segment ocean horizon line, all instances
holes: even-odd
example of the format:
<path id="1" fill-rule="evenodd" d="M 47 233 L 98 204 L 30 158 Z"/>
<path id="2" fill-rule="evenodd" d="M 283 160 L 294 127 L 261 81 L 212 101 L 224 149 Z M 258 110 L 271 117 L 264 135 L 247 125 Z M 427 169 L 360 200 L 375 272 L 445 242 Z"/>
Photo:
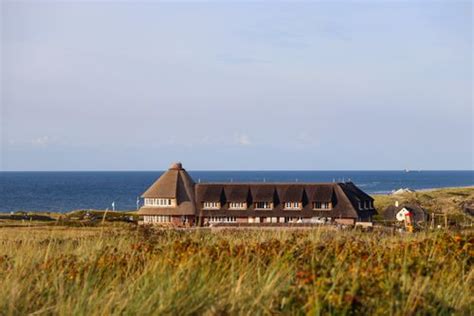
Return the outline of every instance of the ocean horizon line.
<path id="1" fill-rule="evenodd" d="M 79 171 L 0 171 L 0 197 L 2 201 L 0 212 L 20 210 L 36 210 L 65 211 L 74 209 L 105 208 L 115 201 L 117 209 L 136 209 L 137 199 L 159 176 L 163 174 L 164 170 L 149 171 L 144 170 L 124 171 L 98 170 Z M 319 171 L 313 170 L 280 170 L 276 171 L 264 170 L 257 171 L 243 170 L 224 171 L 220 170 L 207 171 L 199 170 L 188 171 L 195 183 L 263 183 L 309 183 L 352 182 L 369 194 L 386 194 L 401 188 L 409 188 L 417 191 L 427 189 L 466 187 L 474 187 L 474 171 L 470 170 L 442 171 L 437 170 L 406 172 L 402 170 L 383 171 L 373 170 L 368 171 L 330 170 Z"/>
<path id="2" fill-rule="evenodd" d="M 474 172 L 474 169 L 401 169 L 185 169 L 189 172 L 401 172 L 406 173 L 429 172 Z M 96 169 L 70 170 L 64 169 L 66 170 L 0 170 L 0 173 L 61 173 L 94 172 L 105 172 L 103 173 L 112 172 L 164 172 L 168 169 L 158 170 L 151 170 L 145 169 L 141 170 L 137 169 L 122 169 L 124 170 L 116 169 L 112 170 Z"/>

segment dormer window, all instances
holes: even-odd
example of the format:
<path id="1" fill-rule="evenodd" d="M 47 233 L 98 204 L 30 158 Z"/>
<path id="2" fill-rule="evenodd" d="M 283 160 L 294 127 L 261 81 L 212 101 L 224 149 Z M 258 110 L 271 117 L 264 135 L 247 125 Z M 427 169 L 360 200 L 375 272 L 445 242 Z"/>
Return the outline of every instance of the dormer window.
<path id="1" fill-rule="evenodd" d="M 313 209 L 318 210 L 330 210 L 332 207 L 332 203 L 330 202 L 314 202 L 313 205 Z"/>
<path id="2" fill-rule="evenodd" d="M 266 210 L 272 209 L 273 207 L 273 203 L 269 202 L 256 202 L 255 205 L 255 209 Z"/>
<path id="3" fill-rule="evenodd" d="M 145 206 L 158 207 L 164 207 L 162 208 L 168 207 L 172 207 L 176 206 L 175 199 L 163 198 L 145 198 Z"/>
<path id="4" fill-rule="evenodd" d="M 289 210 L 300 210 L 301 208 L 301 206 L 299 202 L 285 202 L 284 207 L 284 209 Z"/>
<path id="5" fill-rule="evenodd" d="M 204 202 L 203 204 L 203 208 L 206 209 L 220 209 L 220 202 Z"/>
<path id="6" fill-rule="evenodd" d="M 247 208 L 247 203 L 243 202 L 230 202 L 229 205 L 229 209 L 238 210 L 243 210 Z"/>
<path id="7" fill-rule="evenodd" d="M 161 199 L 157 199 L 157 204 L 160 206 L 169 206 L 173 205 L 171 203 L 171 199 L 163 199 L 159 198 Z"/>

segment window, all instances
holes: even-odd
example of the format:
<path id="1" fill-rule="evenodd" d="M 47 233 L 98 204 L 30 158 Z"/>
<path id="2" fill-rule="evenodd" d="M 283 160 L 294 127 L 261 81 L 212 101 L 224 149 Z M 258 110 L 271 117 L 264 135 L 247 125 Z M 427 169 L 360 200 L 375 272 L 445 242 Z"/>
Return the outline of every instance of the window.
<path id="1" fill-rule="evenodd" d="M 173 206 L 173 199 L 163 198 L 146 198 L 145 200 L 145 204 L 146 206 L 163 207 L 169 207 Z"/>
<path id="2" fill-rule="evenodd" d="M 266 217 L 264 222 L 267 223 L 278 223 L 278 217 Z"/>
<path id="3" fill-rule="evenodd" d="M 147 223 L 167 223 L 171 222 L 171 216 L 144 216 L 144 222 Z"/>
<path id="4" fill-rule="evenodd" d="M 260 223 L 260 217 L 249 217 L 248 220 L 249 223 Z"/>
<path id="5" fill-rule="evenodd" d="M 285 217 L 285 223 L 301 223 L 303 222 L 303 218 L 301 217 Z"/>
<path id="6" fill-rule="evenodd" d="M 313 205 L 313 209 L 323 210 L 327 210 L 331 209 L 331 203 L 329 202 L 314 202 Z"/>
<path id="7" fill-rule="evenodd" d="M 220 207 L 220 203 L 218 202 L 204 202 L 203 204 L 203 208 L 206 209 L 219 209 Z"/>
<path id="8" fill-rule="evenodd" d="M 284 207 L 285 209 L 296 210 L 301 209 L 300 204 L 299 206 L 299 202 L 285 202 Z"/>
<path id="9" fill-rule="evenodd" d="M 258 209 L 271 209 L 272 207 L 270 202 L 256 202 L 255 204 L 255 208 Z"/>
<path id="10" fill-rule="evenodd" d="M 212 223 L 220 223 L 218 222 L 229 223 L 236 222 L 236 217 L 209 217 L 209 222 Z"/>
<path id="11" fill-rule="evenodd" d="M 159 206 L 171 206 L 171 199 L 166 199 L 160 198 L 155 200 L 157 200 L 158 207 Z"/>
<path id="12" fill-rule="evenodd" d="M 246 209 L 246 203 L 244 202 L 230 202 L 229 205 L 229 209 L 238 209 L 243 210 L 241 209 Z"/>
<path id="13" fill-rule="evenodd" d="M 156 216 L 158 222 L 162 223 L 167 222 L 171 222 L 171 216 Z"/>

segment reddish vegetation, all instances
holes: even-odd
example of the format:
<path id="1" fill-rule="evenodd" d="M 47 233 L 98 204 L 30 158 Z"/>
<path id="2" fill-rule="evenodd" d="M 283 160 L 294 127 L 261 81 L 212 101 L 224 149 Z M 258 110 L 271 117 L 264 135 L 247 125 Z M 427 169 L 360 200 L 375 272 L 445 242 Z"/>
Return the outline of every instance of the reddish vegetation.
<path id="1" fill-rule="evenodd" d="M 411 235 L 391 235 L 350 231 L 331 231 L 323 229 L 292 231 L 211 231 L 205 230 L 189 231 L 98 228 L 85 228 L 72 231 L 56 229 L 23 228 L 14 230 L 4 229 L 0 233 L 0 280 L 0 309 L 6 314 L 23 314 L 36 312 L 50 314 L 104 314 L 117 313 L 134 314 L 269 313 L 404 314 L 435 314 L 442 313 L 469 314 L 473 312 L 473 289 L 474 237 L 473 233 L 423 233 Z"/>

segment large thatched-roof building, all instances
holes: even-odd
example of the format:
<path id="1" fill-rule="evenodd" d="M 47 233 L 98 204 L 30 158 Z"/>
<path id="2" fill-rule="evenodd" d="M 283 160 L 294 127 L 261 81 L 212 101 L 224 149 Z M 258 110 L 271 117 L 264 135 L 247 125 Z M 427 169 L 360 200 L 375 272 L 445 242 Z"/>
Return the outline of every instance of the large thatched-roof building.
<path id="1" fill-rule="evenodd" d="M 351 182 L 339 183 L 195 183 L 180 163 L 174 163 L 142 196 L 145 205 L 139 210 L 138 214 L 143 217 L 143 223 L 148 224 L 169 223 L 176 224 L 203 225 L 215 223 L 317 223 L 330 221 L 348 224 L 353 224 L 358 221 L 369 222 L 376 213 L 372 198 Z"/>

